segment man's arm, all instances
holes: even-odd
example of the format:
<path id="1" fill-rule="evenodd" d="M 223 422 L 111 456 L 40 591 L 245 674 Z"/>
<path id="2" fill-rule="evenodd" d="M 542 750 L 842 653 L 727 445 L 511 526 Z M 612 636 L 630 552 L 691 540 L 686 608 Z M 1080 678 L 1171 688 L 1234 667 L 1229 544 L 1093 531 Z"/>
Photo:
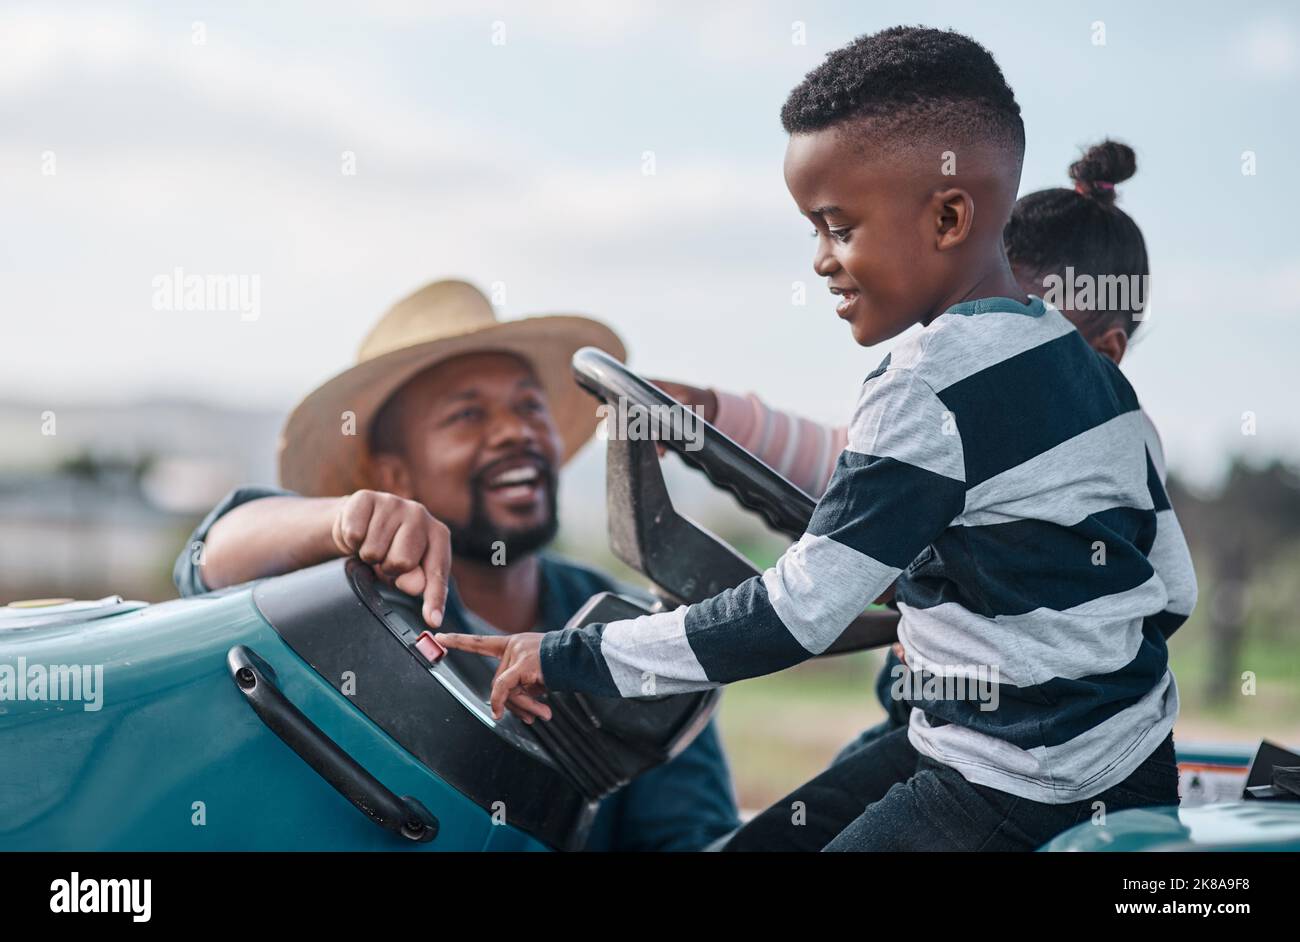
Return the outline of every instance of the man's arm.
<path id="1" fill-rule="evenodd" d="M 181 592 L 194 585 L 202 592 L 288 572 L 341 556 L 356 556 L 372 566 L 378 576 L 407 594 L 424 597 L 423 616 L 433 628 L 441 624 L 450 560 L 449 530 L 418 502 L 382 492 L 364 490 L 340 498 L 307 498 L 282 492 L 246 492 L 242 503 L 234 493 L 203 522 L 179 559 L 174 573 Z"/>
<path id="2" fill-rule="evenodd" d="M 297 570 L 346 554 L 333 541 L 333 523 L 345 498 L 307 498 L 296 496 L 268 496 L 236 507 L 220 517 L 212 526 L 206 539 L 201 568 L 204 583 L 213 590 L 253 580 Z"/>
<path id="3" fill-rule="evenodd" d="M 246 485 L 234 489 L 215 505 L 191 533 L 173 565 L 173 581 L 181 597 L 193 597 L 214 590 L 204 579 L 208 536 L 214 525 L 224 516 L 246 503 L 270 497 L 293 496 L 293 492 L 279 488 L 259 485 Z"/>

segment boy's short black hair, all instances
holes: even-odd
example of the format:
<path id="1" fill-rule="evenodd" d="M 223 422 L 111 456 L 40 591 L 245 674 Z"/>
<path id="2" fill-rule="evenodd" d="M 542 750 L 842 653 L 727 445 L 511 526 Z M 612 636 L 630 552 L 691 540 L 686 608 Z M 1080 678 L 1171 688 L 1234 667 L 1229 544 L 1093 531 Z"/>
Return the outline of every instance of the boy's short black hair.
<path id="1" fill-rule="evenodd" d="M 786 133 L 810 133 L 853 120 L 870 120 L 873 131 L 904 132 L 911 138 L 959 144 L 986 143 L 1004 148 L 1020 162 L 1024 148 L 1024 131 L 1019 105 L 992 55 L 977 42 L 956 32 L 929 28 L 899 26 L 861 37 L 833 52 L 791 92 L 780 114 Z"/>

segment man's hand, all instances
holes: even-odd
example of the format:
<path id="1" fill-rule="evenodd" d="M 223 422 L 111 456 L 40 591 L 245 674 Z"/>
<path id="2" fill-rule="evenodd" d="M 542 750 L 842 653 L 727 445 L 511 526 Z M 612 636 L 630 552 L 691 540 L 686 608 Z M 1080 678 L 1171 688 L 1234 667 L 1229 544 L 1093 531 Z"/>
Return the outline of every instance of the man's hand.
<path id="1" fill-rule="evenodd" d="M 545 693 L 540 662 L 540 646 L 543 634 L 535 631 L 512 635 L 488 636 L 437 633 L 433 638 L 444 647 L 486 655 L 500 659 L 493 683 L 490 701 L 493 717 L 500 721 L 506 707 L 525 723 L 531 725 L 535 716 L 549 721 L 552 715 L 550 707 L 537 698 Z"/>
<path id="2" fill-rule="evenodd" d="M 371 566 L 379 577 L 409 595 L 423 596 L 423 618 L 434 629 L 442 624 L 451 554 L 448 528 L 430 514 L 422 504 L 389 493 L 360 489 L 342 501 L 333 522 L 332 538 L 340 554 L 358 557 Z"/>

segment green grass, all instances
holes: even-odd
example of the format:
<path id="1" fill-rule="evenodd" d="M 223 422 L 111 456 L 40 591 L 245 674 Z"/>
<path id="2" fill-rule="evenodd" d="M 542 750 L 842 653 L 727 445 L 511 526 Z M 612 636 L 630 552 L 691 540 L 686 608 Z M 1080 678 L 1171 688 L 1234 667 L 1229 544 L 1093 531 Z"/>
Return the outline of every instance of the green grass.
<path id="1" fill-rule="evenodd" d="M 839 749 L 866 728 L 882 720 L 884 713 L 874 696 L 874 680 L 884 657 L 877 651 L 809 662 L 784 672 L 731 685 L 724 692 L 719 721 L 742 808 L 762 808 L 821 771 Z"/>
<path id="2" fill-rule="evenodd" d="M 1239 731 L 1242 739 L 1269 738 L 1300 745 L 1300 632 L 1294 630 L 1279 632 L 1274 624 L 1267 629 L 1247 623 L 1238 663 L 1232 666 L 1220 666 L 1214 662 L 1209 636 L 1208 614 L 1199 607 L 1197 613 L 1170 640 L 1171 666 L 1179 685 L 1183 724 L 1190 729 L 1203 728 L 1210 732 L 1221 731 L 1221 735 Z M 1212 703 L 1206 693 L 1215 673 L 1220 670 L 1231 671 L 1230 685 L 1232 692 L 1224 703 Z M 1248 670 L 1254 674 L 1254 694 L 1244 693 L 1242 674 Z"/>

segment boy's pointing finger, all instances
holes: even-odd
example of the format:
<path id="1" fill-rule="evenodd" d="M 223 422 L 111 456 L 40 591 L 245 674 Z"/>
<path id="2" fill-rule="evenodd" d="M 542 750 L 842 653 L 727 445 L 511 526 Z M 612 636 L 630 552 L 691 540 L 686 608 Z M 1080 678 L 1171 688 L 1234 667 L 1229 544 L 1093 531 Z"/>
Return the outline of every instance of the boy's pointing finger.
<path id="1" fill-rule="evenodd" d="M 484 636 L 450 633 L 438 633 L 433 637 L 436 642 L 446 648 L 467 651 L 497 658 L 501 658 L 505 652 L 509 636 Z"/>

